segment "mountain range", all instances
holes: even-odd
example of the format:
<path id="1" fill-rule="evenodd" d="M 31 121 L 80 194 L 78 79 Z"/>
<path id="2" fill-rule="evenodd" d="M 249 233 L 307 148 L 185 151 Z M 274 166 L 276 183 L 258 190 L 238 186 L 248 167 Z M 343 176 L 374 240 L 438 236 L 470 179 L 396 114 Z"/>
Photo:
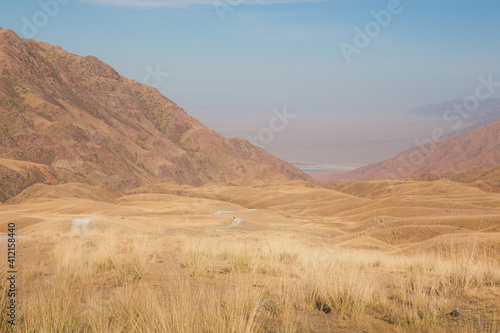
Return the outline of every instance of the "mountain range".
<path id="1" fill-rule="evenodd" d="M 53 184 L 77 182 L 92 185 L 104 185 L 118 190 L 171 181 L 178 183 L 198 186 L 213 180 L 302 180 L 314 183 L 314 179 L 300 170 L 242 139 L 226 138 L 207 128 L 154 88 L 119 75 L 113 68 L 92 56 L 78 56 L 46 43 L 19 38 L 12 30 L 0 29 L 0 202 L 4 202 L 31 185 L 38 183 Z M 500 99 L 488 99 L 480 102 L 479 107 L 466 119 L 472 124 L 466 132 L 410 148 L 393 158 L 348 172 L 324 173 L 319 179 L 323 182 L 398 179 L 410 177 L 421 180 L 431 180 L 441 178 L 470 183 L 487 190 L 497 190 L 498 184 L 490 179 L 499 172 L 496 168 L 500 163 L 500 120 Z M 416 109 L 408 112 L 412 114 L 443 117 L 459 100 Z"/>

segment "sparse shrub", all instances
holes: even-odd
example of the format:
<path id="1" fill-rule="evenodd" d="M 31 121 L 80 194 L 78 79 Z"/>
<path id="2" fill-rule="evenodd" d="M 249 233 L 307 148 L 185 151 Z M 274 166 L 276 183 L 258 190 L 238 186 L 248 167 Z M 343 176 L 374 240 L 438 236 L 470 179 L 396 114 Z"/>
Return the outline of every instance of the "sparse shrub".
<path id="1" fill-rule="evenodd" d="M 244 272 L 253 271 L 253 263 L 252 256 L 247 253 L 238 252 L 240 253 L 234 253 L 231 257 L 230 255 L 231 266 L 232 270 L 236 272 Z"/>
<path id="2" fill-rule="evenodd" d="M 209 253 L 200 250 L 196 251 L 187 251 L 183 263 L 182 262 L 181 267 L 190 269 L 190 274 L 193 276 L 198 276 L 205 272 L 212 270 L 212 265 L 213 257 Z"/>

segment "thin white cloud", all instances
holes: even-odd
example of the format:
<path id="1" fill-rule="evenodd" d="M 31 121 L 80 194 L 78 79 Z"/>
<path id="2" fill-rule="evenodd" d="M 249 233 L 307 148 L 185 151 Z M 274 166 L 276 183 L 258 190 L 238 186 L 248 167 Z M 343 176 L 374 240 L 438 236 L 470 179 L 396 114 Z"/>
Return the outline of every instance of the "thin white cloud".
<path id="1" fill-rule="evenodd" d="M 175 7 L 185 7 L 191 5 L 213 5 L 218 3 L 229 4 L 233 6 L 241 4 L 250 5 L 263 5 L 278 4 L 301 3 L 326 2 L 331 0 L 83 0 L 86 2 L 104 5 L 115 6 L 143 7 L 146 8 Z"/>

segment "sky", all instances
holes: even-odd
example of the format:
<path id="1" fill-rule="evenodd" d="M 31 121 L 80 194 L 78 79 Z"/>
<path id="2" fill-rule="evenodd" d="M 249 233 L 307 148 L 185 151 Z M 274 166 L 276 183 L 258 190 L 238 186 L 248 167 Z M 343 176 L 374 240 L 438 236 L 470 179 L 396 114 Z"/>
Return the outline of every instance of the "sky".
<path id="1" fill-rule="evenodd" d="M 153 85 L 163 94 L 185 109 L 270 110 L 283 107 L 296 112 L 341 112 L 352 113 L 399 112 L 429 104 L 464 98 L 474 93 L 479 76 L 491 76 L 500 83 L 500 1 L 496 0 L 329 0 L 63 0 L 17 0 L 1 2 L 0 26 L 13 30 L 21 36 L 53 44 L 78 55 L 93 55 L 112 66 L 123 76 Z M 500 87 L 492 97 L 500 97 Z"/>

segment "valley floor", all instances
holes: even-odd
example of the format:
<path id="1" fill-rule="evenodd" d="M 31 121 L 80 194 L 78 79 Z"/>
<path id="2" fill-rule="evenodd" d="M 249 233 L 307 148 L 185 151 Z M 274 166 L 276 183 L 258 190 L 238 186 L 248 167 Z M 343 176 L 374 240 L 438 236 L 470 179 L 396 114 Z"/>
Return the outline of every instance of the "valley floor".
<path id="1" fill-rule="evenodd" d="M 180 186 L 172 183 L 149 186 L 125 193 L 81 184 L 34 185 L 0 207 L 0 226 L 5 233 L 10 222 L 16 224 L 17 302 L 17 327 L 20 332 L 418 332 L 499 332 L 500 325 L 500 195 L 449 181 L 441 180 L 433 182 L 402 181 L 388 182 L 354 182 L 337 184 L 328 189 L 301 182 L 240 182 L 232 184 L 211 183 L 201 187 Z M 2 311 L 0 325 L 2 332 L 9 328 L 6 315 L 8 280 L 0 281 Z M 0 253 L 6 259 L 7 239 L 0 236 Z M 0 269 L 8 272 L 7 261 L 2 259 Z"/>

